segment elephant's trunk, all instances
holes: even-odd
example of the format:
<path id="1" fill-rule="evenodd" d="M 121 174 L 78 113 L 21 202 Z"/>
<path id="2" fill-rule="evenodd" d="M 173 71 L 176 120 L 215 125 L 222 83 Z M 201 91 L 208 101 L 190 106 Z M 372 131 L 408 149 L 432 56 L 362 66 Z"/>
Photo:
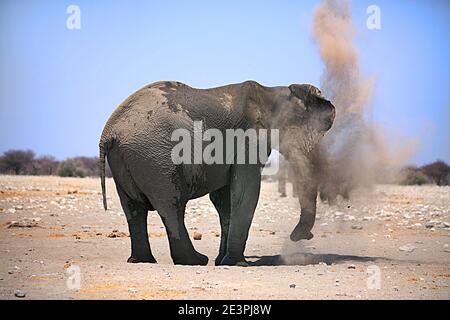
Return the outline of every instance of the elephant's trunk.
<path id="1" fill-rule="evenodd" d="M 293 241 L 298 241 L 304 239 L 308 240 L 314 237 L 311 231 L 315 223 L 316 211 L 317 186 L 310 187 L 309 186 L 299 191 L 299 200 L 301 208 L 301 214 L 300 219 L 297 225 L 291 233 L 290 238 Z"/>
<path id="2" fill-rule="evenodd" d="M 311 231 L 315 223 L 316 211 L 316 204 L 318 192 L 318 178 L 316 174 L 317 168 L 317 156 L 316 152 L 314 152 L 306 157 L 297 157 L 296 162 L 292 166 L 295 177 L 293 183 L 296 184 L 298 192 L 298 197 L 301 209 L 301 215 L 298 223 L 290 235 L 291 241 L 298 241 L 304 239 L 308 240 L 314 237 Z"/>

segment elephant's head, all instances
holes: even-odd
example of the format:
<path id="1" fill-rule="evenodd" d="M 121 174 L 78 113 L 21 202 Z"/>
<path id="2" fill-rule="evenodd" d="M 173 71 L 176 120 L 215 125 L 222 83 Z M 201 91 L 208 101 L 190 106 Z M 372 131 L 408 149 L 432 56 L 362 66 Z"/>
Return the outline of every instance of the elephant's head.
<path id="1" fill-rule="evenodd" d="M 288 87 L 288 90 L 284 89 L 278 104 L 278 108 L 273 127 L 280 130 L 280 152 L 288 158 L 296 157 L 300 154 L 304 155 L 310 153 L 315 147 L 321 138 L 332 126 L 335 116 L 335 109 L 331 102 L 324 98 L 318 88 L 308 84 L 293 84 Z"/>
<path id="2" fill-rule="evenodd" d="M 293 183 L 297 184 L 298 195 L 301 208 L 301 219 L 290 236 L 293 241 L 313 238 L 311 231 L 315 221 L 318 177 L 317 172 L 318 155 L 316 147 L 323 136 L 332 126 L 335 116 L 335 109 L 331 102 L 322 96 L 320 90 L 309 84 L 295 84 L 282 89 L 274 119 L 272 123 L 273 127 L 279 129 L 279 151 L 287 158 L 295 176 Z"/>

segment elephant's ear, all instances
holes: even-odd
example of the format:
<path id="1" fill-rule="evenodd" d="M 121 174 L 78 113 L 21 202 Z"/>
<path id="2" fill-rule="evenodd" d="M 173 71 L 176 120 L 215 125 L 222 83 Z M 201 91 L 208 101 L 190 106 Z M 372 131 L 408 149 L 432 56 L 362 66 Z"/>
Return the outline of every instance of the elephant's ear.
<path id="1" fill-rule="evenodd" d="M 321 91 L 319 89 L 312 85 L 308 84 L 294 84 L 289 86 L 289 88 L 292 94 L 298 98 L 304 101 L 308 101 L 313 97 L 322 97 Z"/>

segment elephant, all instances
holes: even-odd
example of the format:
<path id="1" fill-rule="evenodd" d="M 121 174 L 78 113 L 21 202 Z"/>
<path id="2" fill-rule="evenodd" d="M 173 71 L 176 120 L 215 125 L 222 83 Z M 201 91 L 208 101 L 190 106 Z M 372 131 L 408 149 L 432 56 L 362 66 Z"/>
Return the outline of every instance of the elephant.
<path id="1" fill-rule="evenodd" d="M 325 99 L 316 87 L 306 84 L 295 84 L 288 86 L 267 87 L 252 81 L 206 89 L 197 89 L 177 81 L 159 81 L 143 87 L 131 95 L 115 110 L 106 123 L 99 142 L 99 156 L 103 205 L 107 211 L 105 180 L 105 160 L 109 164 L 123 210 L 127 220 L 131 241 L 131 254 L 127 263 L 156 263 L 150 247 L 147 230 L 147 212 L 157 210 L 167 231 L 171 257 L 174 264 L 193 265 L 206 265 L 209 258 L 194 249 L 184 222 L 185 209 L 188 201 L 208 194 L 219 215 L 221 230 L 219 253 L 215 260 L 215 265 L 248 265 L 244 255 L 246 243 L 260 192 L 262 164 L 245 161 L 241 163 L 174 163 L 171 155 L 176 144 L 171 138 L 175 130 L 184 129 L 193 133 L 195 121 L 200 121 L 205 129 L 215 128 L 221 131 L 232 129 L 278 130 L 280 143 L 278 149 L 286 158 L 298 159 L 297 176 L 303 180 L 299 198 L 301 205 L 300 220 L 291 235 L 292 240 L 311 239 L 316 211 L 317 185 L 312 178 L 311 161 L 314 147 L 331 127 L 335 117 L 335 109 L 331 102 Z M 265 156 L 269 156 L 272 145 L 268 140 L 269 148 Z"/>

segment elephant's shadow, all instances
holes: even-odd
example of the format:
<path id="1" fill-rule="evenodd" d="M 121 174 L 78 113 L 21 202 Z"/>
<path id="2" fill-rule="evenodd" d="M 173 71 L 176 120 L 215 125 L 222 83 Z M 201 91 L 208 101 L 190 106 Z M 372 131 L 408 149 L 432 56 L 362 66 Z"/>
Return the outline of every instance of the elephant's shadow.
<path id="1" fill-rule="evenodd" d="M 379 260 L 390 260 L 390 259 L 382 257 L 361 256 L 351 255 L 329 254 L 296 253 L 296 254 L 283 255 L 263 256 L 246 256 L 247 260 L 250 266 L 271 266 L 294 265 L 302 266 L 311 265 L 322 263 L 329 265 L 338 263 L 342 263 L 351 261 L 360 262 L 367 262 Z"/>

